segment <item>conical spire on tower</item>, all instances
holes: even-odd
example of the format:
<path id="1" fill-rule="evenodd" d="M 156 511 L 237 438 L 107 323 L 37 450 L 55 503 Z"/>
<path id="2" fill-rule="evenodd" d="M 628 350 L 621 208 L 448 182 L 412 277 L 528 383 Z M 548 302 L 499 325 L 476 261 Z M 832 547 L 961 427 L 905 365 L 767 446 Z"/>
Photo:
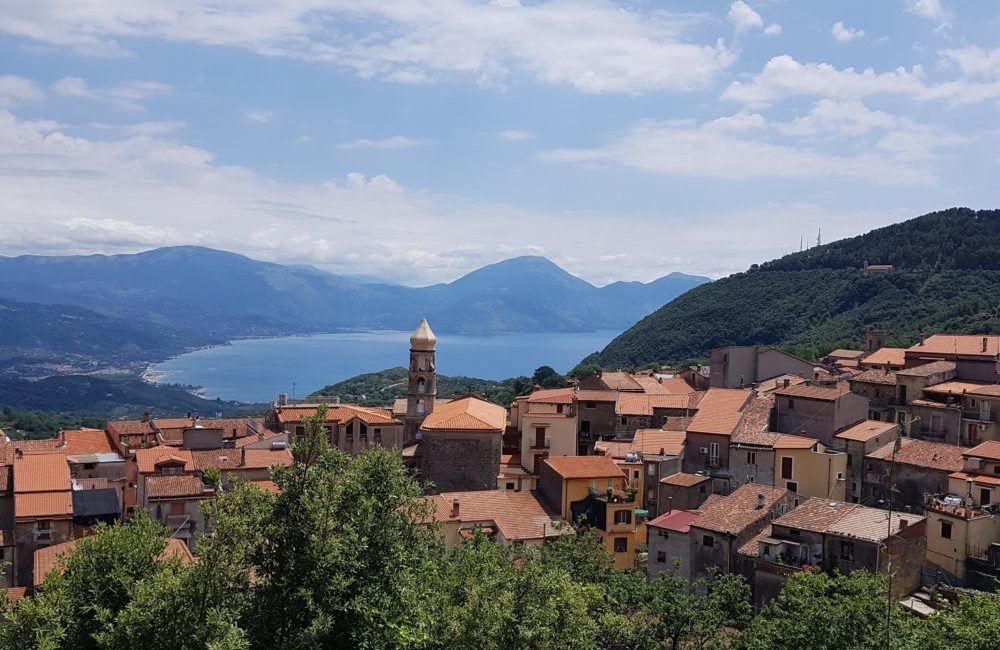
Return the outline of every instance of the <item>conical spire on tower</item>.
<path id="1" fill-rule="evenodd" d="M 410 339 L 411 349 L 416 350 L 434 350 L 436 342 L 436 337 L 425 318 L 423 318 L 418 326 L 411 335 Z"/>

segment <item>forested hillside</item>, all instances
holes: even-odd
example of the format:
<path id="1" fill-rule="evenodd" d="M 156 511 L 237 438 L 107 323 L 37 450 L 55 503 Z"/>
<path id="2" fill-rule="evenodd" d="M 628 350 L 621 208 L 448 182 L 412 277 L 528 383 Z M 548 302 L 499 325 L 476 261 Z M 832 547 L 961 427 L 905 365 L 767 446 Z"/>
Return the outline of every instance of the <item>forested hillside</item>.
<path id="1" fill-rule="evenodd" d="M 886 330 L 890 344 L 909 345 L 925 334 L 942 331 L 957 333 L 1000 333 L 1000 211 L 975 211 L 956 207 L 784 257 L 687 292 L 644 319 L 611 342 L 602 352 L 590 360 L 605 366 L 639 365 L 651 362 L 677 362 L 706 355 L 714 346 L 764 344 L 785 346 L 807 356 L 822 354 L 835 347 L 859 345 L 868 327 Z M 884 276 L 864 272 L 864 263 L 894 265 L 893 272 Z"/>

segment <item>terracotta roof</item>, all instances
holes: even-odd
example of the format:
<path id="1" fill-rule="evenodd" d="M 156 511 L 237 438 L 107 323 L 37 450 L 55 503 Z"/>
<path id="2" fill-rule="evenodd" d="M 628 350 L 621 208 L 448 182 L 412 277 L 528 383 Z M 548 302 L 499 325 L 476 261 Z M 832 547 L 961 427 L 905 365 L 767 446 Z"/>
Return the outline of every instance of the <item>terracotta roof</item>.
<path id="1" fill-rule="evenodd" d="M 813 497 L 808 499 L 786 514 L 774 520 L 772 524 L 803 530 L 822 533 L 854 509 L 864 507 L 858 504 L 847 503 L 828 500 Z"/>
<path id="2" fill-rule="evenodd" d="M 182 497 L 201 496 L 205 490 L 201 477 L 191 475 L 155 475 L 145 478 L 146 491 L 148 498 L 159 498 Z"/>
<path id="3" fill-rule="evenodd" d="M 292 454 L 290 450 L 286 448 L 278 449 L 248 449 L 244 449 L 244 456 L 241 468 L 250 469 L 265 469 L 277 465 L 287 466 L 292 464 L 293 460 Z"/>
<path id="4" fill-rule="evenodd" d="M 531 403 L 571 404 L 574 396 L 574 388 L 568 387 L 569 388 L 547 389 L 543 389 L 534 391 L 527 397 L 527 401 Z"/>
<path id="5" fill-rule="evenodd" d="M 13 482 L 12 480 L 13 476 L 12 465 L 6 464 L 0 466 L 0 494 L 7 494 L 13 491 Z"/>
<path id="6" fill-rule="evenodd" d="M 16 493 L 14 497 L 14 513 L 16 518 L 63 517 L 73 515 L 73 502 L 71 489 L 63 491 L 34 492 Z"/>
<path id="7" fill-rule="evenodd" d="M 734 389 L 710 388 L 700 402 L 698 412 L 693 418 L 688 428 L 689 432 L 725 435 L 731 435 L 737 427 L 741 418 L 741 411 L 747 403 L 753 392 L 749 389 Z"/>
<path id="8" fill-rule="evenodd" d="M 917 356 L 922 353 L 968 356 L 981 356 L 992 357 L 1000 353 L 1000 335 L 954 335 L 938 334 L 930 337 L 920 344 L 908 348 L 907 352 Z M 985 339 L 986 345 L 985 352 L 982 345 Z"/>
<path id="9" fill-rule="evenodd" d="M 857 506 L 840 519 L 829 526 L 826 532 L 840 536 L 874 542 L 879 542 L 887 538 L 889 529 L 895 535 L 900 529 L 900 522 L 904 521 L 909 525 L 913 525 L 922 521 L 926 518 L 918 515 L 895 512 L 891 513 L 891 526 L 889 512 L 885 510 L 863 506 Z"/>
<path id="10" fill-rule="evenodd" d="M 144 449 L 136 449 L 134 457 L 139 473 L 152 473 L 157 471 L 157 464 L 167 461 L 174 460 L 184 463 L 184 472 L 194 471 L 194 464 L 191 450 L 160 446 Z"/>
<path id="11" fill-rule="evenodd" d="M 897 376 L 928 377 L 935 374 L 947 372 L 956 370 L 956 366 L 954 362 L 941 360 L 927 363 L 910 368 L 896 370 Z"/>
<path id="12" fill-rule="evenodd" d="M 117 453 L 117 449 L 113 447 L 105 431 L 101 429 L 81 429 L 77 430 L 70 430 L 62 432 L 65 442 L 63 449 L 67 455 L 110 453 Z"/>
<path id="13" fill-rule="evenodd" d="M 602 453 L 613 458 L 622 458 L 629 453 L 656 455 L 663 451 L 664 455 L 679 456 L 682 452 L 685 444 L 686 436 L 684 432 L 649 429 L 641 429 L 636 431 L 632 441 L 600 441 L 595 444 L 595 451 Z"/>
<path id="14" fill-rule="evenodd" d="M 668 394 L 651 394 L 646 396 L 652 409 L 691 409 L 696 408 L 703 393 L 693 392 L 678 394 L 674 393 Z"/>
<path id="15" fill-rule="evenodd" d="M 14 477 L 14 489 L 16 493 L 29 492 L 41 492 L 67 490 L 71 489 L 70 471 L 65 454 L 59 453 L 27 453 L 19 458 L 15 458 L 13 465 Z"/>
<path id="16" fill-rule="evenodd" d="M 549 465 L 558 475 L 564 479 L 595 478 L 625 478 L 624 472 L 611 458 L 604 456 L 552 456 L 543 460 L 545 464 Z"/>
<path id="17" fill-rule="evenodd" d="M 871 368 L 852 377 L 848 380 L 852 382 L 857 382 L 886 385 L 894 385 L 897 383 L 895 371 L 886 371 L 876 368 Z"/>
<path id="18" fill-rule="evenodd" d="M 273 494 L 277 494 L 281 491 L 276 484 L 271 480 L 266 479 L 262 480 L 258 480 L 250 481 L 250 483 L 264 490 Z"/>
<path id="19" fill-rule="evenodd" d="M 659 528 L 681 533 L 687 533 L 690 529 L 691 524 L 700 516 L 699 512 L 691 510 L 672 510 L 648 522 L 647 526 L 655 528 Z"/>
<path id="20" fill-rule="evenodd" d="M 700 513 L 721 502 L 726 498 L 721 495 L 712 493 L 708 495 L 703 504 L 694 510 Z"/>
<path id="21" fill-rule="evenodd" d="M 777 438 L 773 444 L 774 449 L 808 449 L 813 447 L 819 442 L 815 439 L 791 434 L 782 434 Z"/>
<path id="22" fill-rule="evenodd" d="M 865 420 L 857 424 L 847 428 L 836 434 L 834 437 L 846 440 L 865 442 L 897 428 L 897 424 L 892 422 L 869 420 Z"/>
<path id="23" fill-rule="evenodd" d="M 836 349 L 827 354 L 826 356 L 837 359 L 848 359 L 855 360 L 861 358 L 866 353 L 862 350 L 844 349 Z"/>
<path id="24" fill-rule="evenodd" d="M 603 372 L 600 378 L 603 383 L 611 390 L 634 391 L 642 391 L 643 387 L 639 382 L 628 373 L 615 371 L 617 372 Z"/>
<path id="25" fill-rule="evenodd" d="M 737 535 L 756 523 L 769 516 L 770 508 L 788 493 L 786 489 L 752 483 L 744 485 L 722 499 L 702 508 L 701 515 L 693 525 L 699 528 L 730 535 Z M 758 495 L 764 495 L 764 506 L 758 509 Z"/>
<path id="26" fill-rule="evenodd" d="M 34 584 L 36 588 L 41 584 L 46 576 L 54 570 L 62 570 L 62 562 L 73 553 L 79 540 L 71 540 L 66 542 L 39 549 L 34 552 Z M 190 564 L 194 558 L 187 546 L 182 540 L 172 538 L 167 540 L 167 544 L 159 559 L 162 561 L 177 557 L 183 564 Z"/>
<path id="27" fill-rule="evenodd" d="M 937 470 L 952 472 L 962 469 L 964 463 L 963 454 L 966 450 L 958 446 L 909 438 L 902 438 L 900 450 L 896 453 L 896 463 Z M 870 453 L 865 457 L 883 460 L 891 460 L 894 442 L 890 442 L 882 447 Z"/>
<path id="28" fill-rule="evenodd" d="M 568 526 L 557 529 L 556 525 L 560 520 L 558 514 L 548 508 L 533 491 L 486 490 L 484 491 L 449 492 L 434 496 L 436 506 L 435 521 L 459 521 L 464 525 L 477 524 L 496 527 L 506 540 L 515 541 L 541 539 L 571 533 L 573 529 Z M 458 515 L 454 516 L 453 506 L 456 499 L 459 505 Z"/>
<path id="29" fill-rule="evenodd" d="M 653 411 L 649 399 L 648 395 L 641 393 L 620 393 L 616 402 L 615 409 L 616 416 L 617 415 L 651 416 Z M 687 400 L 685 395 L 684 403 L 686 406 Z"/>
<path id="30" fill-rule="evenodd" d="M 344 404 L 340 405 L 327 405 L 326 422 L 346 422 L 356 418 L 368 424 L 376 425 L 402 424 L 399 420 L 395 419 L 388 410 L 380 408 Z M 301 423 L 304 418 L 314 416 L 320 405 L 316 404 L 296 404 L 276 407 L 276 417 L 280 423 Z"/>
<path id="31" fill-rule="evenodd" d="M 151 422 L 138 420 L 121 420 L 119 421 L 109 421 L 106 425 L 107 431 L 113 436 L 136 435 L 146 433 L 153 433 Z"/>
<path id="32" fill-rule="evenodd" d="M 710 480 L 710 476 L 699 474 L 695 474 L 680 472 L 660 479 L 660 484 L 671 485 L 682 487 L 691 487 Z"/>
<path id="33" fill-rule="evenodd" d="M 576 396 L 577 401 L 614 402 L 617 400 L 618 392 L 609 390 L 595 390 L 587 389 L 585 390 L 578 390 Z"/>
<path id="34" fill-rule="evenodd" d="M 770 394 L 756 395 L 743 410 L 740 420 L 733 437 L 732 442 L 738 444 L 772 444 L 778 435 L 769 431 L 770 417 L 774 402 L 774 396 Z"/>
<path id="35" fill-rule="evenodd" d="M 236 440 L 234 446 L 238 449 L 261 441 L 266 440 L 280 436 L 286 436 L 284 432 L 273 431 L 268 429 L 261 428 L 260 432 L 256 435 L 249 435 Z"/>
<path id="36" fill-rule="evenodd" d="M 996 397 L 1000 397 L 1000 385 L 994 384 L 984 385 L 969 391 L 972 394 L 979 396 Z"/>
<path id="37" fill-rule="evenodd" d="M 5 589 L 8 602 L 8 604 L 12 604 L 25 597 L 27 587 L 9 587 Z"/>
<path id="38" fill-rule="evenodd" d="M 758 394 L 770 393 L 783 387 L 786 379 L 789 381 L 789 385 L 797 385 L 806 383 L 806 379 L 798 375 L 785 374 L 774 378 L 771 378 L 761 381 L 758 386 Z"/>
<path id="39" fill-rule="evenodd" d="M 4 464 L 8 465 L 12 464 L 18 449 L 26 454 L 44 452 L 57 452 L 61 443 L 59 437 L 39 440 L 16 440 L 4 442 L 0 442 L 0 464 Z"/>
<path id="40" fill-rule="evenodd" d="M 506 428 L 507 412 L 505 408 L 476 397 L 465 397 L 437 407 L 426 417 L 421 425 L 421 430 L 434 431 L 502 431 Z"/>
<path id="41" fill-rule="evenodd" d="M 835 401 L 849 391 L 840 387 L 836 388 L 831 388 L 802 384 L 777 389 L 774 394 L 785 397 L 791 397 L 824 401 Z"/>
<path id="42" fill-rule="evenodd" d="M 986 441 L 972 448 L 964 450 L 963 456 L 987 459 L 992 460 L 1000 460 L 1000 441 Z"/>
<path id="43" fill-rule="evenodd" d="M 862 366 L 886 366 L 903 367 L 905 364 L 905 349 L 901 348 L 883 347 L 870 354 L 860 361 Z"/>
<path id="44" fill-rule="evenodd" d="M 971 479 L 973 483 L 985 485 L 990 485 L 995 486 L 1000 485 L 1000 477 L 980 474 L 969 474 L 965 472 L 955 472 L 948 475 L 948 479 L 955 479 L 965 481 Z"/>
<path id="45" fill-rule="evenodd" d="M 926 393 L 931 393 L 951 395 L 961 395 L 965 393 L 974 391 L 984 386 L 984 383 L 952 380 L 926 387 L 922 390 Z"/>
<path id="46" fill-rule="evenodd" d="M 772 536 L 773 531 L 772 527 L 769 523 L 761 532 L 751 538 L 744 544 L 737 549 L 737 554 L 748 557 L 757 557 L 759 549 L 759 540 Z"/>

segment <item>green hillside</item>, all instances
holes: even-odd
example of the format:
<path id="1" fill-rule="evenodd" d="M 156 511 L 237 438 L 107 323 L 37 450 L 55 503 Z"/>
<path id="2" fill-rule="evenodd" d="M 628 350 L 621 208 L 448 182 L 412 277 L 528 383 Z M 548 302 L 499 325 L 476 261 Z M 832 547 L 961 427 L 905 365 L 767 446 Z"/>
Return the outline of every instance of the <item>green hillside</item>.
<path id="1" fill-rule="evenodd" d="M 638 365 L 650 362 L 674 362 L 705 356 L 710 349 L 722 345 L 766 344 L 786 347 L 806 356 L 816 356 L 843 345 L 859 345 L 870 327 L 887 330 L 890 344 L 908 345 L 924 334 L 942 331 L 953 333 L 1000 333 L 1000 211 L 977 211 L 956 207 L 754 266 L 750 270 L 693 289 L 657 310 L 620 335 L 595 357 L 587 359 L 606 367 Z M 892 264 L 896 268 L 888 275 L 869 275 L 863 271 L 865 260 L 872 264 Z"/>

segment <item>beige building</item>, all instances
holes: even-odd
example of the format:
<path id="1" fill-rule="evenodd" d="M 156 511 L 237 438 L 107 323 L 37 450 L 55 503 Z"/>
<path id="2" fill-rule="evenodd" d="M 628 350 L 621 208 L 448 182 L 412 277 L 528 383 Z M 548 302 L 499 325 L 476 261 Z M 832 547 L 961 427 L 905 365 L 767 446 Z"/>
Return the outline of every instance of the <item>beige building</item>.
<path id="1" fill-rule="evenodd" d="M 511 413 L 511 420 L 521 434 L 520 447 L 520 457 L 523 467 L 530 473 L 537 473 L 538 459 L 545 456 L 569 456 L 577 454 L 577 424 L 574 387 L 557 389 L 535 390 L 529 395 L 520 397 L 516 400 Z"/>
<path id="2" fill-rule="evenodd" d="M 802 498 L 814 497 L 843 501 L 845 496 L 847 465 L 847 454 L 827 448 L 823 443 L 813 439 L 784 434 L 777 437 L 773 444 L 775 486 L 784 488 Z"/>

